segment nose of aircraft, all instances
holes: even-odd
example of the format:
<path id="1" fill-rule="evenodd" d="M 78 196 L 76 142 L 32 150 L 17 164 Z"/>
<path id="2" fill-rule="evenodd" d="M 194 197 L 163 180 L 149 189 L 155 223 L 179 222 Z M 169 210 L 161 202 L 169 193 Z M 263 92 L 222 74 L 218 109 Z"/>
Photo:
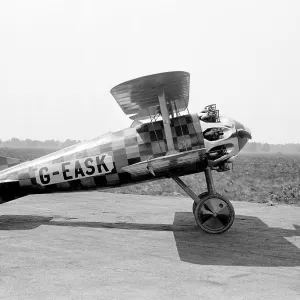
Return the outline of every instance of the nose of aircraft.
<path id="1" fill-rule="evenodd" d="M 238 140 L 239 146 L 240 151 L 245 146 L 249 139 L 252 139 L 252 137 L 250 129 L 243 125 L 239 122 L 234 120 L 237 133 Z"/>

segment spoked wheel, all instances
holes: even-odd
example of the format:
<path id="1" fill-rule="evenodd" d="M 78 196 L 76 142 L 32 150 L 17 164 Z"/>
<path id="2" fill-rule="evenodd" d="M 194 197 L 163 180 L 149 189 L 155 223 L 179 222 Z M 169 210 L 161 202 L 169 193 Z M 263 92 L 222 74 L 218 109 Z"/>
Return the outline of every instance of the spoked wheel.
<path id="1" fill-rule="evenodd" d="M 232 205 L 229 200 L 222 196 L 218 194 L 205 195 L 202 200 L 196 205 L 194 213 L 195 219 L 199 227 L 203 230 L 208 233 L 214 233 L 212 234 L 221 233 L 226 231 L 232 226 L 235 216 L 234 209 Z"/>

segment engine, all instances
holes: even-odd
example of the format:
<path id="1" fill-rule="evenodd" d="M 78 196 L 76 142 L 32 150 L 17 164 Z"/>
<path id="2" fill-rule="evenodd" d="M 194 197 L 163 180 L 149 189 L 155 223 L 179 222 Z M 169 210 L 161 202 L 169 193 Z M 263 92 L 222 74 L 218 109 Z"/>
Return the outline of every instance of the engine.
<path id="1" fill-rule="evenodd" d="M 229 170 L 229 163 L 233 162 L 240 151 L 251 137 L 251 133 L 249 129 L 238 122 L 232 119 L 220 116 L 215 104 L 204 107 L 206 108 L 198 114 L 205 144 L 207 151 L 208 164 L 211 168 L 221 172 Z"/>

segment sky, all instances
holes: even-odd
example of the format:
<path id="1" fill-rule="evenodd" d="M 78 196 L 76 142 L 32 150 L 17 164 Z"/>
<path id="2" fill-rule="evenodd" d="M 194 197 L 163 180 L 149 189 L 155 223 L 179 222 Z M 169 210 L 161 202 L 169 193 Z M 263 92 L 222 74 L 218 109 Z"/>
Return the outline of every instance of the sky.
<path id="1" fill-rule="evenodd" d="M 13 137 L 44 140 L 51 139 L 64 141 L 65 139 L 88 140 L 107 132 L 114 131 L 130 126 L 131 121 L 122 111 L 110 93 L 110 89 L 120 83 L 140 76 L 169 71 L 186 71 L 191 74 L 189 112 L 200 112 L 206 105 L 216 103 L 221 114 L 239 121 L 251 129 L 253 141 L 273 143 L 300 143 L 300 1 L 277 1 L 229 1 L 121 0 L 100 1 L 52 0 L 0 1 L 0 139 L 5 140 Z"/>

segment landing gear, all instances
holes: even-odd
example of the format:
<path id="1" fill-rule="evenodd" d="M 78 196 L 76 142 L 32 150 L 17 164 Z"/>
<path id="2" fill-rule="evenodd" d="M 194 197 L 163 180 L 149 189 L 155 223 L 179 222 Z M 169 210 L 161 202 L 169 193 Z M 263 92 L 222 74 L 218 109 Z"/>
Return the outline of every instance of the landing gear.
<path id="1" fill-rule="evenodd" d="M 209 167 L 205 169 L 205 175 L 208 191 L 203 193 L 198 196 L 187 186 L 185 184 L 182 180 L 175 176 L 173 178 L 176 183 L 194 200 L 193 207 L 193 212 L 197 225 L 203 230 L 208 233 L 216 234 L 217 233 L 222 233 L 228 230 L 232 225 L 234 221 L 235 215 L 234 209 L 232 205 L 229 200 L 217 193 L 216 194 L 215 190 L 212 177 L 211 170 Z"/>

